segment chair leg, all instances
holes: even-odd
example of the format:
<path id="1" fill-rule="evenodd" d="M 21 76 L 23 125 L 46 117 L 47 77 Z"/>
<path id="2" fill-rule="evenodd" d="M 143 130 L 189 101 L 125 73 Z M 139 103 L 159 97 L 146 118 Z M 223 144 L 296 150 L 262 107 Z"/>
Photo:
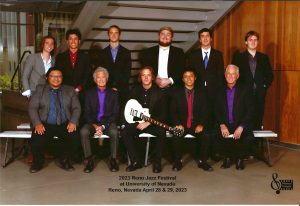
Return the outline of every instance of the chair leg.
<path id="1" fill-rule="evenodd" d="M 270 151 L 269 139 L 268 138 L 264 138 L 266 139 L 267 149 L 267 162 L 270 167 L 272 166 L 272 163 Z"/>
<path id="2" fill-rule="evenodd" d="M 6 138 L 5 148 L 4 155 L 4 161 L 2 165 L 2 166 L 4 169 L 7 165 L 6 159 L 7 160 L 8 145 L 9 138 Z"/>
<path id="3" fill-rule="evenodd" d="M 145 160 L 144 166 L 146 167 L 148 164 L 148 157 L 149 151 L 150 141 L 150 137 L 147 137 L 146 149 Z"/>

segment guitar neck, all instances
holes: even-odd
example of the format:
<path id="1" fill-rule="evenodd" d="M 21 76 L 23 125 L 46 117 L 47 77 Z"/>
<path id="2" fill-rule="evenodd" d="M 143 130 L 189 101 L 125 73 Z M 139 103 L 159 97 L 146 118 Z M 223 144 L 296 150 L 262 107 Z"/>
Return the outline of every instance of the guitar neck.
<path id="1" fill-rule="evenodd" d="M 167 130 L 171 130 L 172 128 L 169 126 L 165 124 L 151 118 L 144 115 L 143 114 L 141 118 L 145 121 L 152 123 L 163 128 Z"/>

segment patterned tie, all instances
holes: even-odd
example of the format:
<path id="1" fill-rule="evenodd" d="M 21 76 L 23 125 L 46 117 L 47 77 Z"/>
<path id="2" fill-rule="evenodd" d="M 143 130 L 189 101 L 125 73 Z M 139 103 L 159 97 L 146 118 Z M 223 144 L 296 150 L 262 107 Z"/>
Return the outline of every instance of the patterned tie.
<path id="1" fill-rule="evenodd" d="M 207 68 L 208 60 L 208 52 L 203 52 L 205 53 L 204 62 L 205 70 Z"/>
<path id="2" fill-rule="evenodd" d="M 192 91 L 188 91 L 188 111 L 187 124 L 187 128 L 191 128 L 192 120 L 192 112 L 193 108 L 191 107 L 193 107 L 192 102 Z"/>
<path id="3" fill-rule="evenodd" d="M 55 100 L 56 109 L 57 119 L 57 125 L 61 125 L 62 121 L 61 114 L 61 102 L 59 96 L 59 92 L 58 90 L 54 90 Z"/>

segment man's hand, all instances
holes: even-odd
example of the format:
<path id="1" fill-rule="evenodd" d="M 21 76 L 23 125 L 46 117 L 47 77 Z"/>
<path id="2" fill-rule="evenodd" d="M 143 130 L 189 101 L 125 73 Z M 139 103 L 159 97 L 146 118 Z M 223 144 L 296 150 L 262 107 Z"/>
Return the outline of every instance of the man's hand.
<path id="1" fill-rule="evenodd" d="M 39 124 L 35 126 L 35 131 L 34 132 L 40 135 L 43 135 L 45 131 L 45 128 L 43 124 Z"/>
<path id="2" fill-rule="evenodd" d="M 95 135 L 100 136 L 104 135 L 103 134 L 103 127 L 101 126 L 96 125 L 98 124 L 93 124 L 93 126 L 95 129 Z"/>
<path id="3" fill-rule="evenodd" d="M 142 130 L 143 130 L 149 126 L 151 124 L 148 122 L 142 122 L 144 123 L 139 123 L 136 127 L 137 129 Z"/>
<path id="4" fill-rule="evenodd" d="M 115 91 L 118 91 L 118 89 L 114 87 L 110 88 Z"/>
<path id="5" fill-rule="evenodd" d="M 67 129 L 69 133 L 76 131 L 76 124 L 70 122 L 69 124 L 68 122 Z"/>
<path id="6" fill-rule="evenodd" d="M 199 124 L 200 125 L 197 125 L 195 129 L 195 133 L 197 134 L 202 132 L 204 128 L 203 125 Z"/>
<path id="7" fill-rule="evenodd" d="M 228 129 L 226 125 L 225 124 L 221 124 L 220 127 L 222 136 L 225 138 L 227 138 L 229 135 L 230 134 Z"/>
<path id="8" fill-rule="evenodd" d="M 155 83 L 159 86 L 158 87 L 162 88 L 166 88 L 167 87 L 172 83 L 170 79 L 166 78 L 161 78 L 157 77 L 155 82 L 157 82 Z"/>
<path id="9" fill-rule="evenodd" d="M 243 127 L 240 126 L 235 130 L 233 135 L 234 139 L 240 139 L 241 135 L 243 131 Z"/>

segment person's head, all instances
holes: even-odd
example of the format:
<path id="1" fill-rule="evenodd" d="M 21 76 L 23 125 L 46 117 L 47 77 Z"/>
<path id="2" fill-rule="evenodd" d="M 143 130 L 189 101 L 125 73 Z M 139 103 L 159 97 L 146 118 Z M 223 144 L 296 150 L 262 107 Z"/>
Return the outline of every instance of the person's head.
<path id="1" fill-rule="evenodd" d="M 40 48 L 41 52 L 46 52 L 51 54 L 52 56 L 56 48 L 56 43 L 55 38 L 49 35 L 43 37 L 40 44 Z"/>
<path id="2" fill-rule="evenodd" d="M 182 79 L 186 88 L 191 89 L 195 88 L 194 87 L 194 86 L 196 79 L 196 75 L 194 70 L 189 68 L 188 68 L 183 72 L 183 76 Z"/>
<path id="3" fill-rule="evenodd" d="M 54 89 L 59 89 L 62 84 L 63 78 L 63 74 L 60 68 L 56 67 L 52 67 L 47 71 L 46 76 L 46 77 L 51 88 L 52 87 Z"/>
<path id="4" fill-rule="evenodd" d="M 198 32 L 198 36 L 201 47 L 206 48 L 207 48 L 211 47 L 212 38 L 213 38 L 211 30 L 208 29 L 208 28 L 204 28 L 202 29 Z"/>
<path id="5" fill-rule="evenodd" d="M 259 34 L 255 31 L 250 31 L 248 32 L 247 32 L 244 39 L 245 39 L 245 43 L 248 49 L 252 50 L 256 50 L 256 49 L 258 45 L 259 38 Z"/>
<path id="6" fill-rule="evenodd" d="M 106 69 L 102 67 L 97 67 L 93 74 L 94 83 L 95 82 L 98 88 L 106 88 L 107 83 L 109 78 L 109 74 L 107 70 L 108 69 Z"/>
<path id="7" fill-rule="evenodd" d="M 76 29 L 71 29 L 67 30 L 66 34 L 66 38 L 69 48 L 69 49 L 74 51 L 78 50 L 81 38 L 81 33 L 79 29 L 75 28 Z"/>
<path id="8" fill-rule="evenodd" d="M 165 26 L 161 28 L 160 27 L 159 34 L 159 43 L 160 45 L 165 47 L 170 45 L 172 41 L 174 33 L 172 28 L 170 27 Z"/>
<path id="9" fill-rule="evenodd" d="M 154 69 L 152 67 L 148 66 L 141 68 L 138 75 L 138 82 L 142 84 L 143 87 L 150 87 L 152 86 L 152 82 L 155 80 L 155 76 Z"/>
<path id="10" fill-rule="evenodd" d="M 236 83 L 239 77 L 239 69 L 236 65 L 230 64 L 226 67 L 225 73 L 225 77 L 227 84 L 228 87 L 233 87 Z"/>
<path id="11" fill-rule="evenodd" d="M 119 42 L 121 33 L 121 30 L 117 25 L 113 25 L 108 28 L 108 33 L 109 39 L 111 43 L 115 43 Z"/>

